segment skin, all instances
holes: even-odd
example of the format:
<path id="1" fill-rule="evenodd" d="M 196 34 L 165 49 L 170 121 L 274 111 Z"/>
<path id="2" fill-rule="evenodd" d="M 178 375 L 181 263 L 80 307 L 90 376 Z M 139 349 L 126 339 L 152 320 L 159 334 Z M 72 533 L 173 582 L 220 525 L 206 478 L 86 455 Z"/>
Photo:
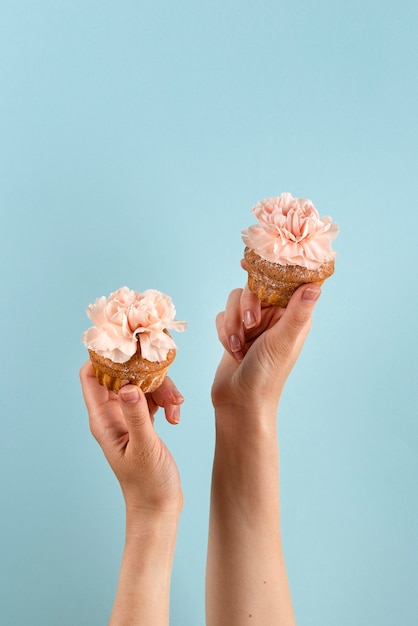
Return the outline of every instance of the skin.
<path id="1" fill-rule="evenodd" d="M 224 311 L 218 315 L 216 322 L 219 338 L 225 350 L 214 379 L 212 394 L 216 423 L 216 442 L 212 481 L 206 584 L 207 626 L 241 626 L 246 623 L 262 626 L 291 626 L 295 624 L 281 543 L 279 493 L 279 460 L 277 440 L 277 409 L 285 382 L 299 354 L 310 328 L 312 311 L 321 289 L 315 285 L 306 285 L 296 292 L 285 310 L 278 307 L 263 307 L 247 288 L 232 291 Z M 154 429 L 154 415 L 162 407 L 167 420 L 173 425 L 179 422 L 183 397 L 168 377 L 154 394 L 145 395 L 133 385 L 122 388 L 118 396 L 99 386 L 88 361 L 79 372 L 88 413 L 91 431 L 101 447 L 121 486 L 126 508 L 126 538 L 115 599 L 109 622 L 110 626 L 141 625 L 166 626 L 169 622 L 170 581 L 179 519 L 183 504 L 183 496 L 177 466 L 169 451 Z"/>
<path id="2" fill-rule="evenodd" d="M 321 289 L 314 284 L 299 288 L 286 308 L 263 307 L 247 289 L 234 291 L 230 294 L 225 311 L 217 316 L 218 335 L 225 351 L 215 376 L 212 392 L 216 423 L 216 443 L 212 481 L 206 585 L 206 604 L 207 626 L 241 626 L 247 623 L 262 626 L 294 626 L 295 622 L 284 559 L 280 529 L 279 472 L 279 454 L 277 440 L 277 409 L 285 382 L 301 350 L 311 325 L 312 311 Z"/>
<path id="3" fill-rule="evenodd" d="M 80 371 L 80 376 L 84 398 L 87 406 L 91 431 L 101 447 L 121 486 L 126 508 L 126 537 L 117 590 L 109 625 L 114 626 L 149 624 L 165 626 L 169 623 L 169 605 L 170 581 L 179 519 L 183 504 L 183 497 L 178 470 L 174 460 L 166 446 L 158 436 L 153 426 L 154 416 L 159 407 L 163 407 L 166 418 L 172 425 L 178 423 L 180 418 L 180 406 L 184 399 L 170 379 L 166 378 L 161 387 L 154 393 L 146 396 L 137 387 L 130 385 L 122 388 L 117 396 L 99 385 L 92 370 L 91 363 L 87 362 Z"/>

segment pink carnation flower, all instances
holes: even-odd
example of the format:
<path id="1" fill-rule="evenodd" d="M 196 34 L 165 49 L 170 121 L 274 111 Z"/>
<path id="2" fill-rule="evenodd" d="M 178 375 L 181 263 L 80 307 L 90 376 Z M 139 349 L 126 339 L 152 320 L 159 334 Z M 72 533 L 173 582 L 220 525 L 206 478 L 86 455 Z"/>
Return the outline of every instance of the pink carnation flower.
<path id="1" fill-rule="evenodd" d="M 337 257 L 331 245 L 338 233 L 338 226 L 332 222 L 331 217 L 320 217 L 316 209 L 310 200 L 295 198 L 289 193 L 284 193 L 280 196 L 262 200 L 256 204 L 252 211 L 258 220 L 258 224 L 254 225 L 243 231 L 243 240 L 245 244 L 263 258 L 270 262 L 282 265 L 298 265 L 311 269 L 315 269 L 324 263 Z"/>
<path id="2" fill-rule="evenodd" d="M 100 355 L 117 363 L 123 363 L 129 360 L 136 352 L 138 339 L 140 343 L 142 356 L 149 361 L 164 361 L 170 349 L 176 349 L 175 341 L 163 330 L 168 329 L 183 332 L 187 326 L 186 322 L 174 320 L 176 312 L 172 301 L 170 297 L 156 290 L 150 290 L 140 293 L 124 287 L 114 292 L 107 298 L 103 296 L 87 307 L 87 314 L 94 325 L 83 334 L 82 340 L 85 346 Z"/>

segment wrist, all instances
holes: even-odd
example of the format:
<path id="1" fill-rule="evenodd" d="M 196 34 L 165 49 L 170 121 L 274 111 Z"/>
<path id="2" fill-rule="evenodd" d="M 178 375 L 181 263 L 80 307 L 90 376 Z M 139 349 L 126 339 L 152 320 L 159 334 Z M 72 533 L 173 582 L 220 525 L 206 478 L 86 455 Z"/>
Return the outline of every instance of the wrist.
<path id="1" fill-rule="evenodd" d="M 223 411 L 215 411 L 216 421 L 216 446 L 215 463 L 219 463 L 224 467 L 228 467 L 228 471 L 244 472 L 255 477 L 254 472 L 258 473 L 263 468 L 268 467 L 267 459 L 276 463 L 278 456 L 277 419 L 274 413 L 268 414 L 242 411 L 239 415 L 234 411 Z"/>
<path id="2" fill-rule="evenodd" d="M 279 466 L 279 457 L 277 431 L 277 421 L 275 413 L 248 412 L 244 410 L 237 414 L 235 410 L 223 409 L 215 412 L 216 418 L 216 443 L 213 476 L 213 482 L 216 486 L 217 493 L 229 498 L 238 498 L 245 507 L 248 503 L 252 508 L 260 496 L 263 506 L 266 501 L 266 490 L 270 493 L 271 501 L 277 498 Z"/>
<path id="3" fill-rule="evenodd" d="M 149 536 L 164 537 L 176 536 L 180 517 L 180 510 L 158 511 L 147 509 L 143 509 L 126 505 L 126 537 L 140 538 Z"/>
<path id="4" fill-rule="evenodd" d="M 160 584 L 166 584 L 168 579 L 174 557 L 177 536 L 179 516 L 170 514 L 150 515 L 144 514 L 138 515 L 136 511 L 133 515 L 127 510 L 124 555 L 125 569 L 131 573 L 133 583 L 140 576 L 146 576 L 155 581 L 160 578 Z"/>
<path id="5" fill-rule="evenodd" d="M 144 527 L 148 525 L 158 524 L 166 521 L 179 519 L 183 506 L 183 494 L 181 488 L 169 489 L 170 493 L 164 493 L 160 494 L 159 488 L 143 486 L 138 484 L 129 485 L 121 484 L 122 492 L 125 503 L 126 515 L 126 520 L 134 525 L 138 524 Z"/>
<path id="6" fill-rule="evenodd" d="M 277 440 L 277 405 L 262 410 L 258 407 L 238 406 L 225 405 L 221 407 L 215 407 L 215 420 L 217 443 L 232 441 L 234 445 L 256 445 L 268 444 Z"/>

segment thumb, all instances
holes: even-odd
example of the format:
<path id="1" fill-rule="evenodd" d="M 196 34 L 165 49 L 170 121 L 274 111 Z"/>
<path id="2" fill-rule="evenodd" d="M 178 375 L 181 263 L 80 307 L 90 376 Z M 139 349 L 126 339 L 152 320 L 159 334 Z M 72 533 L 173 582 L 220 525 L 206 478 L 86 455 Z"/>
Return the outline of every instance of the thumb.
<path id="1" fill-rule="evenodd" d="M 121 388 L 118 395 L 121 408 L 129 433 L 131 443 L 139 442 L 144 443 L 145 439 L 155 432 L 154 430 L 145 395 L 140 388 L 134 385 L 126 385 Z"/>
<path id="2" fill-rule="evenodd" d="M 307 284 L 297 290 L 292 297 L 283 315 L 278 324 L 272 329 L 271 338 L 273 348 L 283 356 L 289 356 L 294 350 L 294 348 L 301 348 L 310 328 L 313 309 L 321 294 L 321 289 L 319 285 L 313 284 Z"/>

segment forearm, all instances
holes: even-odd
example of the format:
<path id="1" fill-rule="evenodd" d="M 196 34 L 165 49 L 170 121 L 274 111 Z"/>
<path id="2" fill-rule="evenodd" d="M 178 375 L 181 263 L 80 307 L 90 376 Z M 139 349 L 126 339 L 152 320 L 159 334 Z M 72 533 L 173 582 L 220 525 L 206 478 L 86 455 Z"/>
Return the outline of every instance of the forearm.
<path id="1" fill-rule="evenodd" d="M 167 626 L 169 622 L 170 583 L 175 549 L 178 521 L 175 516 L 145 519 L 136 515 L 131 517 L 128 513 L 126 525 L 126 540 L 121 565 L 117 591 L 110 619 L 109 626 L 140 626 L 144 624 L 151 624 L 155 626 Z"/>
<path id="2" fill-rule="evenodd" d="M 240 626 L 248 621 L 255 626 L 289 626 L 295 624 L 294 620 L 282 549 L 280 530 L 279 484 L 279 462 L 275 419 L 262 420 L 259 416 L 244 420 L 236 419 L 229 421 L 229 416 L 217 414 L 218 428 L 212 482 L 210 523 L 207 570 L 207 626 Z M 248 428 L 237 428 L 236 424 L 251 424 Z M 235 424 L 234 433 L 229 428 L 229 423 Z"/>

